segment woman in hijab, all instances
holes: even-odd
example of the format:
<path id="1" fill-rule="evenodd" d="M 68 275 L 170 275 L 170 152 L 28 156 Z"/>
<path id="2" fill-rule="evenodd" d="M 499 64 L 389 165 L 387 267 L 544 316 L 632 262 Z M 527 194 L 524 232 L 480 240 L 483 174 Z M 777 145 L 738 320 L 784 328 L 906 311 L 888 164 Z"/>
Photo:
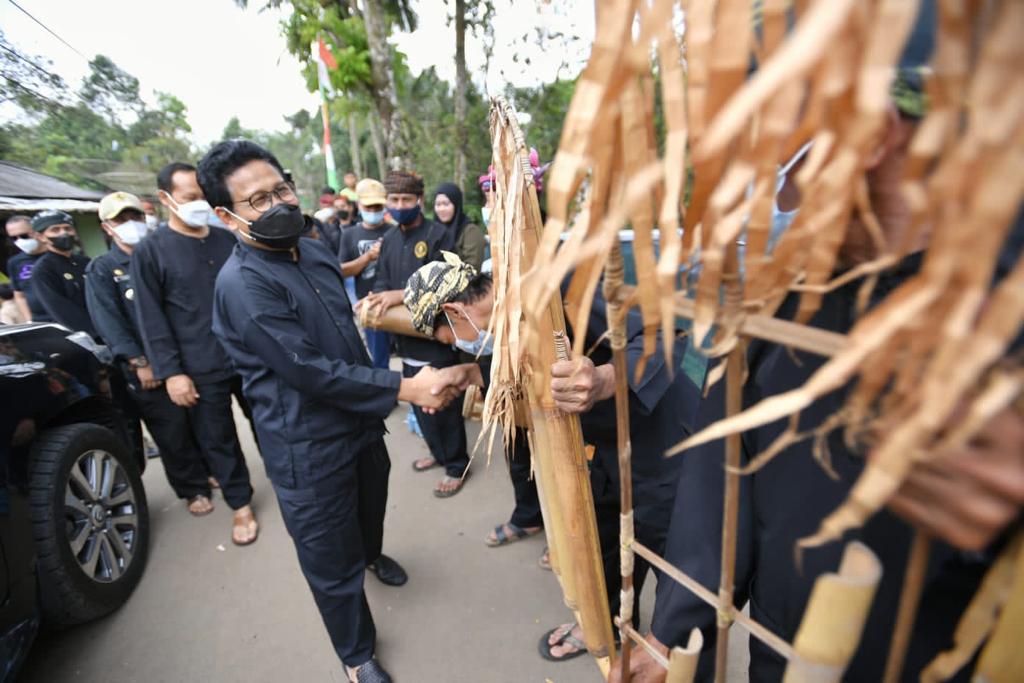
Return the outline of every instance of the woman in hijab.
<path id="1" fill-rule="evenodd" d="M 462 191 L 453 183 L 442 183 L 435 191 L 434 210 L 436 221 L 455 231 L 455 251 L 462 261 L 472 265 L 475 269 L 479 270 L 483 261 L 486 245 L 485 233 L 479 226 L 471 222 L 464 212 Z"/>

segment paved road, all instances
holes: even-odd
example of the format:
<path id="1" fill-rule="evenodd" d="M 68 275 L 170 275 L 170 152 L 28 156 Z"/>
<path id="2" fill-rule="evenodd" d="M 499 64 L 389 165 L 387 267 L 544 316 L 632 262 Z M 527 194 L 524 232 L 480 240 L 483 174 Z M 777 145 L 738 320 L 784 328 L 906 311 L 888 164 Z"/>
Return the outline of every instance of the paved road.
<path id="1" fill-rule="evenodd" d="M 105 683 L 202 681 L 345 681 L 298 565 L 245 420 L 238 421 L 256 492 L 254 502 L 263 527 L 257 544 L 246 548 L 234 548 L 229 539 L 230 511 L 218 496 L 214 514 L 193 519 L 169 489 L 158 461 L 151 460 L 144 477 L 152 519 L 149 563 L 141 585 L 122 609 L 100 621 L 38 640 L 22 675 L 25 682 L 101 681 Z M 393 463 L 384 551 L 398 559 L 410 573 L 410 582 L 402 588 L 387 588 L 368 575 L 367 588 L 379 635 L 377 653 L 399 683 L 509 681 L 569 683 L 600 680 L 589 656 L 554 665 L 538 658 L 536 642 L 544 630 L 567 619 L 555 578 L 535 565 L 545 543 L 540 536 L 494 550 L 481 543 L 486 531 L 511 511 L 512 490 L 503 462 L 476 462 L 467 488 L 450 500 L 438 500 L 430 492 L 439 470 L 415 474 L 409 463 L 427 452 L 422 440 L 411 436 L 403 423 L 404 405 L 388 419 L 388 443 Z"/>

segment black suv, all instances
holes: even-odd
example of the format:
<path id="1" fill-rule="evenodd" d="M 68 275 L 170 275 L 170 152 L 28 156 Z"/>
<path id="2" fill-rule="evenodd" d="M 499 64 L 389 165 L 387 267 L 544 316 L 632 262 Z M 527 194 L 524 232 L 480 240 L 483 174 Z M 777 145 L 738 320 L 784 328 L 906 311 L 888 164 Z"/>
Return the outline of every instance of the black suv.
<path id="1" fill-rule="evenodd" d="M 92 620 L 113 611 L 127 599 L 141 578 L 146 562 L 149 537 L 148 507 L 140 475 L 146 463 L 131 452 L 124 424 L 110 399 L 110 353 L 83 332 L 70 332 L 57 324 L 0 325 L 0 592 L 0 682 L 14 678 L 40 626 L 60 628 Z"/>

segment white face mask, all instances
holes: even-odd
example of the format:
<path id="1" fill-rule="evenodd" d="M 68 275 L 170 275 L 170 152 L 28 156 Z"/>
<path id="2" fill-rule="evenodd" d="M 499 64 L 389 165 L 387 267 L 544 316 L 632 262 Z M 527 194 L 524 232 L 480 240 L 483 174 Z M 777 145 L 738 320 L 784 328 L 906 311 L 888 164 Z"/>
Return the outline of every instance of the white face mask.
<path id="1" fill-rule="evenodd" d="M 184 204 L 178 204 L 168 193 L 168 197 L 173 205 L 171 208 L 187 226 L 198 228 L 207 226 L 210 216 L 213 212 L 212 208 L 205 199 L 191 201 Z"/>
<path id="2" fill-rule="evenodd" d="M 40 243 L 36 238 L 19 238 L 14 242 L 18 249 L 27 254 L 31 254 L 39 249 Z"/>
<path id="3" fill-rule="evenodd" d="M 151 228 L 156 228 L 159 222 L 158 217 L 154 214 L 147 214 L 145 218 L 145 224 Z"/>
<path id="4" fill-rule="evenodd" d="M 481 208 L 482 219 L 485 227 L 489 225 L 490 215 L 491 211 L 487 206 Z"/>
<path id="5" fill-rule="evenodd" d="M 111 226 L 120 241 L 124 244 L 129 246 L 133 246 L 139 243 L 149 231 L 149 227 L 145 222 L 134 220 L 130 220 L 115 226 Z"/>

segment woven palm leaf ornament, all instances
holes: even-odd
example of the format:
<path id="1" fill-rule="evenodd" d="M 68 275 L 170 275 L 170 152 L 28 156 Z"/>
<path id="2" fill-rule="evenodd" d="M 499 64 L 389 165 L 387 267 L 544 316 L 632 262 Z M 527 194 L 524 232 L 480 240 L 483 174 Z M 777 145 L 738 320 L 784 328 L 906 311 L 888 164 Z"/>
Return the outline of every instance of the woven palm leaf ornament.
<path id="1" fill-rule="evenodd" d="M 1024 196 L 1024 5 L 1010 0 L 939 2 L 935 52 L 924 75 L 928 106 L 911 139 L 900 188 L 908 203 L 908 228 L 890 244 L 872 210 L 868 171 L 894 120 L 892 87 L 899 58 L 916 19 L 920 3 L 901 0 L 655 0 L 599 2 L 595 42 L 565 120 L 560 147 L 547 179 L 548 221 L 527 262 L 502 266 L 507 280 L 496 289 L 523 323 L 494 333 L 512 365 L 497 372 L 545 378 L 529 351 L 547 342 L 553 310 L 562 310 L 558 284 L 570 277 L 565 304 L 578 340 L 584 337 L 591 301 L 623 227 L 633 228 L 637 286 L 626 304 L 638 308 L 643 317 L 646 356 L 655 352 L 655 334 L 674 335 L 679 312 L 691 317 L 694 342 L 715 359 L 741 352 L 753 319 L 774 314 L 788 295 L 800 294 L 796 323 L 809 322 L 829 290 L 860 278 L 863 310 L 879 273 L 912 252 L 928 237 L 920 269 L 860 317 L 826 363 L 800 387 L 736 411 L 672 449 L 672 453 L 787 418 L 792 426 L 752 466 L 761 466 L 799 438 L 823 438 L 825 430 L 842 429 L 848 443 L 871 447 L 872 456 L 848 498 L 802 546 L 831 542 L 863 523 L 893 496 L 913 465 L 950 446 L 966 443 L 992 417 L 1020 398 L 1024 385 L 1020 357 L 1007 354 L 1024 321 L 1024 262 L 1019 261 L 993 286 L 997 262 Z M 771 252 L 767 247 L 778 168 L 808 142 L 811 146 L 794 178 L 802 196 L 799 213 Z M 800 412 L 822 397 L 849 385 L 846 405 L 813 435 L 795 432 Z M 861 225 L 875 245 L 875 256 L 835 278 L 850 224 Z M 873 570 L 850 549 L 850 569 Z M 664 121 L 664 137 L 655 132 L 655 111 Z M 507 411 L 496 395 L 491 414 Z M 574 343 L 572 355 L 586 352 Z"/>

